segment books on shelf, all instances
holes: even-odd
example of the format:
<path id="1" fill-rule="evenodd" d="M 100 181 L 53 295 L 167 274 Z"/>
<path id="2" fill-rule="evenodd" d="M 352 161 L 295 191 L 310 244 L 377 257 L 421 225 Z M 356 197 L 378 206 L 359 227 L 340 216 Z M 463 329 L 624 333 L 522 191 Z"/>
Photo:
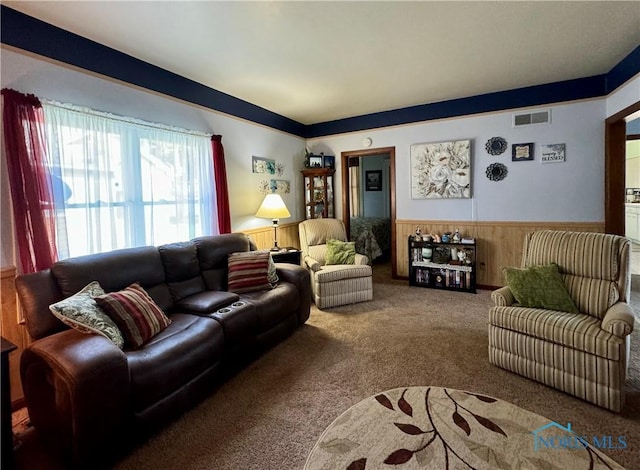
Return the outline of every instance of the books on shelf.
<path id="1" fill-rule="evenodd" d="M 476 291 L 475 281 L 476 239 L 471 237 L 461 239 L 460 243 L 446 244 L 416 240 L 414 236 L 409 236 L 408 247 L 409 269 L 409 284 L 421 287 L 434 288 L 472 292 Z M 457 257 L 460 252 L 465 253 L 461 258 Z"/>

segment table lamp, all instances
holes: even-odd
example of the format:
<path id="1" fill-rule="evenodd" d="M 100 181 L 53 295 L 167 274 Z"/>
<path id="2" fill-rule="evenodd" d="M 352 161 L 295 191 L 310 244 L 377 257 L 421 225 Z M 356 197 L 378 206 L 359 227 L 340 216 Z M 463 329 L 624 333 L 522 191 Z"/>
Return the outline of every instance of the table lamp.
<path id="1" fill-rule="evenodd" d="M 255 215 L 256 217 L 272 219 L 274 231 L 274 245 L 271 249 L 271 251 L 280 251 L 277 241 L 277 233 L 279 218 L 286 218 L 291 216 L 281 196 L 275 193 L 271 193 L 266 195 L 261 205 Z"/>

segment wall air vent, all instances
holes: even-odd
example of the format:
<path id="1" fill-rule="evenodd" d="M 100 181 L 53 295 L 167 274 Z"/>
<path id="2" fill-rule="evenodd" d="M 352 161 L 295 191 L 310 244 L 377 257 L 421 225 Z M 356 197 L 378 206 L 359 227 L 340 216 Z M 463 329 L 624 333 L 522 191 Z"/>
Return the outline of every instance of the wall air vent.
<path id="1" fill-rule="evenodd" d="M 538 110 L 526 113 L 513 114 L 513 127 L 518 127 L 532 125 L 543 124 L 547 124 L 551 122 L 551 112 L 550 108 L 545 110 Z"/>

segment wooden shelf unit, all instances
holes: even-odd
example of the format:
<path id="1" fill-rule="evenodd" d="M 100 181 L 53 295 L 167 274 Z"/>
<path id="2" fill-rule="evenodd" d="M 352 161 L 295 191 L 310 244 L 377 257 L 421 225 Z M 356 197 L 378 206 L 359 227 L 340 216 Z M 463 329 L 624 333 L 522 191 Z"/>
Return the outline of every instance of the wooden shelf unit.
<path id="1" fill-rule="evenodd" d="M 334 183 L 333 181 L 335 170 L 334 168 L 311 168 L 309 169 L 301 170 L 303 177 L 305 215 L 305 219 L 322 218 L 331 218 L 335 217 L 334 201 Z"/>
<path id="2" fill-rule="evenodd" d="M 409 285 L 412 286 L 451 290 L 465 292 L 476 293 L 476 242 L 470 243 L 438 242 L 418 240 L 413 236 L 409 236 L 408 241 L 409 267 Z M 451 251 L 454 247 L 458 251 L 462 250 L 467 254 L 464 262 L 451 259 Z M 433 258 L 425 260 L 423 256 L 423 248 L 431 249 Z"/>

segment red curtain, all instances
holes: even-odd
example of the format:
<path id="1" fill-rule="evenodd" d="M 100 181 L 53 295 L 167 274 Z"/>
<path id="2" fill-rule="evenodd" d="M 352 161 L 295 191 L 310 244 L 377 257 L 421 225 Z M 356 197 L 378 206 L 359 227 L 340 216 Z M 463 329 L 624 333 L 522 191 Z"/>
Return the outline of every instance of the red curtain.
<path id="1" fill-rule="evenodd" d="M 229 202 L 228 190 L 224 152 L 221 135 L 212 135 L 212 141 L 214 168 L 214 172 L 217 201 L 217 211 L 219 231 L 222 234 L 231 232 L 231 228 Z"/>
<path id="2" fill-rule="evenodd" d="M 5 150 L 15 223 L 15 230 L 19 253 L 20 271 L 26 273 L 38 271 L 48 268 L 57 260 L 57 251 L 55 241 L 55 211 L 50 176 L 47 167 L 44 115 L 39 99 L 32 95 L 25 95 L 11 89 L 3 89 L 1 93 L 3 98 L 3 125 Z"/>

